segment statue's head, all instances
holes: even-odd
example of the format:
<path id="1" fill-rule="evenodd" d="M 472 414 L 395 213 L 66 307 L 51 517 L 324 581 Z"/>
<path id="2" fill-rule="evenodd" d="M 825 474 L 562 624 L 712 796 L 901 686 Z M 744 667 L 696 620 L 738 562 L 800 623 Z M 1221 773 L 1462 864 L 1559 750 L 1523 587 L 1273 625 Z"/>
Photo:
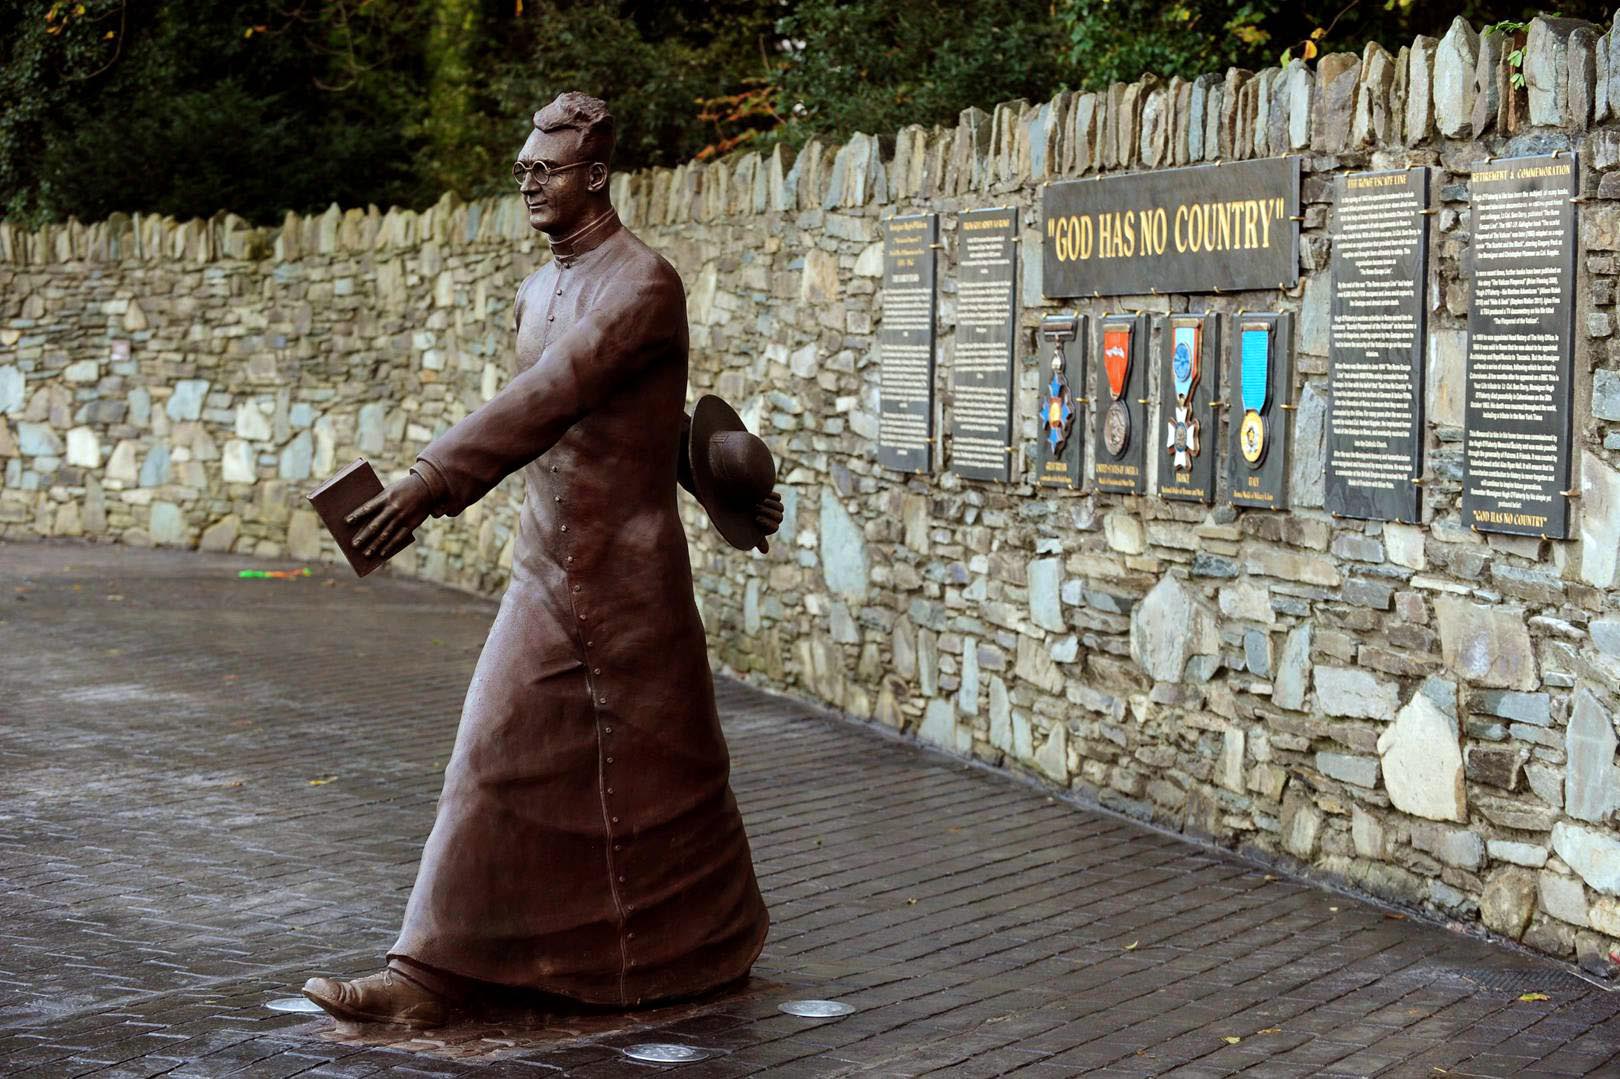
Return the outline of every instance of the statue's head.
<path id="1" fill-rule="evenodd" d="M 573 91 L 563 93 L 533 115 L 533 129 L 521 150 L 514 168 L 528 210 L 531 227 L 557 237 L 565 236 L 608 207 L 608 179 L 614 145 L 614 121 L 603 100 Z"/>

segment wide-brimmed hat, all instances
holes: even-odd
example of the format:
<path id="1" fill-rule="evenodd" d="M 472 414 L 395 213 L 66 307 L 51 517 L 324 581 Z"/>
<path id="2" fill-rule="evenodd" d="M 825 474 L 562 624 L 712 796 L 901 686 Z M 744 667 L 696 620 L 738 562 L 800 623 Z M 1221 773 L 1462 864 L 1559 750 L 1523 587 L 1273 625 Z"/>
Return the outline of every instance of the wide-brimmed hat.
<path id="1" fill-rule="evenodd" d="M 764 441 L 748 431 L 735 410 L 716 395 L 706 395 L 699 400 L 692 414 L 688 450 L 696 494 L 718 531 L 733 546 L 744 551 L 758 546 L 767 536 L 755 520 L 756 504 L 773 490 L 777 465 Z"/>

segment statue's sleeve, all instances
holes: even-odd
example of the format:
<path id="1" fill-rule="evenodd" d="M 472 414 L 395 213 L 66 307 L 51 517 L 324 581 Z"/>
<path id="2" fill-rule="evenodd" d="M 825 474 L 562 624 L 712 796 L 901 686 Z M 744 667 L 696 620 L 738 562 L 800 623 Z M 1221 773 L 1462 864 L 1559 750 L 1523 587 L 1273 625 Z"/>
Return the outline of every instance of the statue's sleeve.
<path id="1" fill-rule="evenodd" d="M 693 477 L 689 451 L 690 441 L 691 415 L 683 411 L 679 446 L 677 456 L 677 465 L 676 478 L 679 485 L 695 497 L 697 493 Z"/>
<path id="2" fill-rule="evenodd" d="M 515 377 L 490 400 L 448 430 L 418 454 L 415 469 L 434 494 L 433 516 L 457 516 L 507 476 L 542 455 L 576 422 L 595 409 L 657 357 L 668 354 L 684 334 L 685 304 L 680 279 L 664 265 L 654 264 L 644 269 L 628 268 L 607 284 L 589 313 L 545 349 L 534 365 Z"/>

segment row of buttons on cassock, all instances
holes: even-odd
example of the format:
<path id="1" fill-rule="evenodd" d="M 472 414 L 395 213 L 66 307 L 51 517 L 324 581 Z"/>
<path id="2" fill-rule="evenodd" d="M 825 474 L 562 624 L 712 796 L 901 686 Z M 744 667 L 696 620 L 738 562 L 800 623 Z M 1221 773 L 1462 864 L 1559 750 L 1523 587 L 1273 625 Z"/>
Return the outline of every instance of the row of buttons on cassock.
<path id="1" fill-rule="evenodd" d="M 602 730 L 603 736 L 610 736 L 614 733 L 611 725 L 603 725 Z M 582 592 L 582 585 L 573 583 L 570 590 L 577 595 Z M 613 852 L 620 853 L 623 849 L 623 843 L 613 842 Z M 580 622 L 587 622 L 587 616 L 583 611 L 579 611 L 576 616 Z M 597 696 L 597 705 L 605 705 L 609 702 L 605 696 Z M 616 793 L 614 786 L 606 786 L 605 795 L 612 796 Z M 600 667 L 592 666 L 591 673 L 595 676 L 599 676 L 603 673 Z M 619 872 L 615 877 L 620 884 L 626 883 L 626 876 Z M 572 554 L 565 556 L 565 565 L 572 565 L 575 560 Z M 614 765 L 614 757 L 609 755 L 604 758 L 605 765 Z M 620 824 L 620 819 L 616 814 L 610 817 L 610 824 Z M 563 521 L 559 526 L 559 530 L 565 534 L 568 530 L 568 525 Z M 563 501 L 562 495 L 553 495 L 554 502 L 560 505 Z M 625 932 L 626 940 L 634 939 L 634 931 Z M 585 640 L 585 648 L 594 647 L 594 640 Z M 549 467 L 552 473 L 559 472 L 559 466 L 553 465 Z M 627 965 L 636 966 L 636 960 L 630 958 Z"/>

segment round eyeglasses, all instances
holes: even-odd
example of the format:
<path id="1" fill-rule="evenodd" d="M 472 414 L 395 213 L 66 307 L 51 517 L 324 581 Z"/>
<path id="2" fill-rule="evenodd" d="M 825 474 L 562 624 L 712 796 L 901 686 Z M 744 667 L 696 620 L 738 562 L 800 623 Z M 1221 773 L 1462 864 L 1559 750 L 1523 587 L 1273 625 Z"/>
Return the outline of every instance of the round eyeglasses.
<path id="1" fill-rule="evenodd" d="M 538 185 L 544 187 L 552 176 L 556 173 L 583 166 L 594 164 L 594 162 L 581 161 L 563 165 L 549 166 L 543 161 L 526 162 L 518 160 L 513 163 L 511 171 L 516 181 L 521 187 L 532 174 Z"/>

